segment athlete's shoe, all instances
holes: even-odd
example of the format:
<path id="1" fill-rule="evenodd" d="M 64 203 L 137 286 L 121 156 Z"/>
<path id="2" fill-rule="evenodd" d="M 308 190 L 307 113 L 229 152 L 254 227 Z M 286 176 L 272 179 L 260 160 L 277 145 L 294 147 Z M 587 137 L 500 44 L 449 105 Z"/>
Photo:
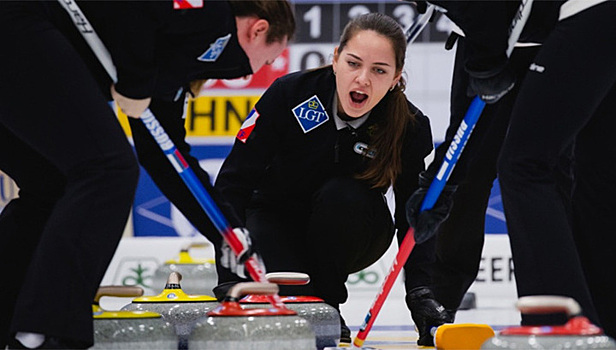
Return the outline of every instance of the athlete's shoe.
<path id="1" fill-rule="evenodd" d="M 431 290 L 426 287 L 418 287 L 408 292 L 405 299 L 408 307 L 411 312 L 411 316 L 415 324 L 419 337 L 417 341 L 417 345 L 424 346 L 434 346 L 434 340 L 432 330 L 445 323 L 450 323 L 453 321 L 451 316 L 447 313 L 445 309 L 435 298 Z"/>

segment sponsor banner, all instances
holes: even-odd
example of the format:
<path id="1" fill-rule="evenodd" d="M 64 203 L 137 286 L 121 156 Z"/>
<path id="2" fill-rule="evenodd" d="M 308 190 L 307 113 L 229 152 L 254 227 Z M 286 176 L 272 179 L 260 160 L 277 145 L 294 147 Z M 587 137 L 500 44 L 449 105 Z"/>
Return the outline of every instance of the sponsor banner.
<path id="1" fill-rule="evenodd" d="M 146 171 L 142 169 L 133 207 L 133 231 L 135 236 L 175 236 L 186 237 L 201 236 L 196 230 L 179 211 L 160 191 L 149 176 Z M 213 183 L 225 158 L 231 149 L 235 139 L 234 135 L 229 137 L 214 138 L 216 137 L 190 138 L 186 140 L 192 145 L 191 154 L 200 160 L 200 164 L 209 174 Z M 491 236 L 506 236 L 507 230 L 498 181 L 495 181 L 489 201 L 485 219 L 485 229 L 488 234 L 487 240 Z M 393 192 L 389 191 L 387 198 L 390 210 L 395 210 Z M 495 260 L 494 264 L 498 268 L 500 262 Z M 485 262 L 491 264 L 491 260 Z"/>
<path id="2" fill-rule="evenodd" d="M 13 199 L 17 197 L 19 189 L 13 180 L 7 175 L 0 170 L 0 213 L 6 205 Z"/>
<path id="3" fill-rule="evenodd" d="M 234 137 L 260 97 L 260 95 L 252 95 L 248 96 L 201 96 L 190 101 L 187 107 L 186 126 L 187 136 L 227 136 Z"/>
<path id="4" fill-rule="evenodd" d="M 513 263 L 507 235 L 486 235 L 478 276 L 469 291 L 474 292 L 479 296 L 516 299 L 516 294 Z M 349 276 L 347 283 L 349 290 L 362 291 L 371 291 L 377 294 L 390 270 L 398 250 L 395 239 L 389 249 L 379 261 L 363 270 Z M 401 273 L 390 293 L 404 296 L 405 292 L 403 277 Z"/>
<path id="5" fill-rule="evenodd" d="M 144 169 L 141 170 L 133 208 L 133 235 L 137 237 L 150 236 L 185 237 L 197 237 L 202 236 L 176 207 L 164 196 Z M 230 151 L 233 138 L 222 140 L 221 144 L 200 145 L 193 139 L 187 141 L 192 144 L 191 154 L 200 160 L 201 167 L 207 171 L 213 184 L 224 159 Z"/>
<path id="6" fill-rule="evenodd" d="M 507 234 L 506 218 L 505 217 L 501 194 L 498 180 L 495 180 L 492 189 L 488 203 L 488 206 L 486 212 L 485 226 L 485 230 L 487 234 Z"/>
<path id="7" fill-rule="evenodd" d="M 211 136 L 222 137 L 235 137 L 241 126 L 260 97 L 260 92 L 257 94 L 234 96 L 211 96 L 205 95 L 189 100 L 186 109 L 186 114 L 185 125 L 187 137 L 207 137 Z M 118 109 L 117 112 L 118 118 L 127 136 L 132 137 L 127 116 Z"/>
<path id="8" fill-rule="evenodd" d="M 470 290 L 484 295 L 497 296 L 501 296 L 506 295 L 515 298 L 515 281 L 513 261 L 508 238 L 508 235 L 486 235 L 486 241 L 481 259 L 479 271 L 474 283 Z"/>
<path id="9" fill-rule="evenodd" d="M 121 110 L 115 101 L 109 101 L 108 103 L 115 113 L 118 121 L 120 124 L 125 133 L 128 137 L 132 137 L 132 135 L 128 119 L 129 117 L 124 113 Z"/>
<path id="10" fill-rule="evenodd" d="M 195 237 L 145 237 L 123 238 L 110 264 L 101 284 L 106 285 L 138 285 L 146 290 L 145 295 L 157 294 L 161 288 L 152 285 L 152 279 L 156 270 L 168 260 L 178 258 L 180 249 L 192 242 L 207 242 L 202 236 Z M 476 293 L 478 303 L 482 303 L 482 298 L 495 298 L 516 301 L 516 291 L 508 239 L 507 235 L 488 235 L 485 242 L 480 270 L 475 283 L 471 286 L 470 291 Z M 395 242 L 381 259 L 371 266 L 357 273 L 351 275 L 347 281 L 347 286 L 351 294 L 361 293 L 375 296 L 380 289 L 382 284 L 390 269 L 398 249 Z M 204 249 L 194 250 L 190 252 L 193 258 L 206 259 L 214 259 L 213 249 L 210 245 Z M 404 298 L 405 292 L 401 275 L 393 286 L 390 293 L 396 299 Z"/>

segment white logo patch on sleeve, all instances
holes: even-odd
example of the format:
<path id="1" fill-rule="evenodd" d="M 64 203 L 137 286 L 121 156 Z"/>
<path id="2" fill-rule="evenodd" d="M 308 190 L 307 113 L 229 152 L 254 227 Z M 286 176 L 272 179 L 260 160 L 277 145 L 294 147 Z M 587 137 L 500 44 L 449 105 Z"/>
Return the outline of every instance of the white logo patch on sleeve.
<path id="1" fill-rule="evenodd" d="M 209 48 L 202 54 L 197 58 L 199 61 L 208 62 L 215 62 L 222 53 L 231 37 L 230 33 L 225 36 L 217 38 L 215 42 L 211 44 Z"/>
<path id="2" fill-rule="evenodd" d="M 305 134 L 306 133 L 325 123 L 329 118 L 329 117 L 322 104 L 316 95 L 314 95 L 291 110 L 293 113 Z"/>

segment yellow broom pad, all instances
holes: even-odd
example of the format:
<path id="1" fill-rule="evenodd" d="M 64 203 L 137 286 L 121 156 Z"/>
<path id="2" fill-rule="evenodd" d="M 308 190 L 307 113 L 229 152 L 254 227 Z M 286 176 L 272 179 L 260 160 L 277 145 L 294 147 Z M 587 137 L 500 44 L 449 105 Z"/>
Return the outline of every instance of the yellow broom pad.
<path id="1" fill-rule="evenodd" d="M 495 334 L 494 330 L 488 325 L 484 324 L 443 324 L 437 328 L 434 337 L 436 348 L 442 350 L 479 350 L 482 344 L 488 339 L 494 336 Z"/>

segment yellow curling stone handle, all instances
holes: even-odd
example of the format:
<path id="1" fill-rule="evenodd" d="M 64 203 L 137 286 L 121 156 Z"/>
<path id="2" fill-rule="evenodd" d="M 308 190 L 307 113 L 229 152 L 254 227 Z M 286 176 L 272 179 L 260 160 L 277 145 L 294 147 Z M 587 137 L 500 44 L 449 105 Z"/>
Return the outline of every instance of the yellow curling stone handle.
<path id="1" fill-rule="evenodd" d="M 137 298 L 133 300 L 133 303 L 167 303 L 190 302 L 204 302 L 217 301 L 216 298 L 206 295 L 190 295 L 185 293 L 181 288 L 180 282 L 182 278 L 181 274 L 175 271 L 170 273 L 164 290 L 159 294 L 155 296 L 146 296 Z"/>
<path id="2" fill-rule="evenodd" d="M 206 242 L 192 242 L 187 245 L 181 248 L 178 259 L 176 260 L 172 259 L 165 262 L 165 264 L 207 264 L 205 263 L 213 264 L 216 262 L 212 259 L 196 259 L 191 256 L 189 251 L 194 248 L 207 248 L 210 244 Z"/>

